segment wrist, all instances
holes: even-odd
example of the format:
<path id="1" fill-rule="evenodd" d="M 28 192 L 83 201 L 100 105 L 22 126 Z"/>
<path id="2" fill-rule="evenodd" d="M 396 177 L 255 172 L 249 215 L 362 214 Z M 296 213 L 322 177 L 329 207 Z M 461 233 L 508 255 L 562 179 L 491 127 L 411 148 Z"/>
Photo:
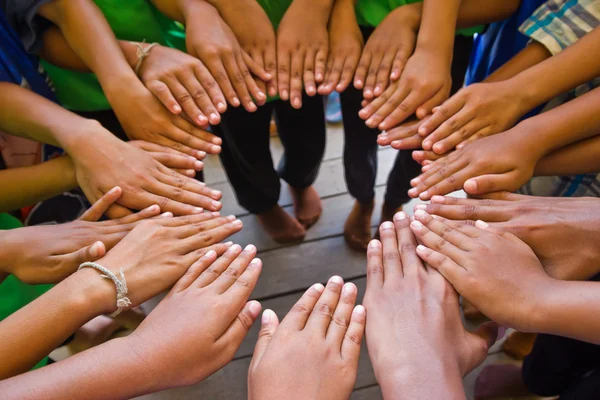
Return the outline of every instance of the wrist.
<path id="1" fill-rule="evenodd" d="M 526 317 L 529 325 L 520 331 L 535 333 L 543 333 L 552 334 L 560 331 L 564 320 L 564 315 L 561 315 L 561 311 L 564 311 L 565 295 L 567 295 L 567 289 L 573 282 L 549 278 L 547 282 L 540 282 L 544 285 L 542 290 L 537 291 L 530 305 L 527 309 Z"/>
<path id="2" fill-rule="evenodd" d="M 419 358 L 418 362 L 389 369 L 383 376 L 377 375 L 377 381 L 380 385 L 383 394 L 383 398 L 445 398 L 454 399 L 453 392 L 453 387 L 458 387 L 462 388 L 462 377 L 457 363 L 453 365 L 446 365 L 440 360 L 436 358 L 427 361 L 423 358 Z M 433 375 L 435 378 L 435 384 L 430 380 Z"/>
<path id="3" fill-rule="evenodd" d="M 67 132 L 61 132 L 61 138 L 60 143 L 72 160 L 82 159 L 87 156 L 85 149 L 90 147 L 95 148 L 95 142 L 114 139 L 118 140 L 97 121 L 90 119 L 83 119 L 74 124 L 72 129 Z"/>
<path id="4" fill-rule="evenodd" d="M 320 19 L 326 26 L 329 22 L 332 11 L 334 4 L 334 0 L 293 0 L 291 5 L 286 13 L 293 8 L 297 8 L 303 10 L 310 10 L 311 15 L 313 18 Z"/>
<path id="5" fill-rule="evenodd" d="M 85 315 L 90 320 L 99 315 L 112 313 L 117 309 L 116 302 L 116 289 L 111 281 L 101 277 L 101 273 L 90 268 L 84 268 L 77 271 L 64 280 L 61 284 L 65 286 L 69 301 L 69 308 L 79 315 Z"/>
<path id="6" fill-rule="evenodd" d="M 519 146 L 515 148 L 525 148 L 529 149 L 529 155 L 536 163 L 544 157 L 550 150 L 550 146 L 542 136 L 542 133 L 544 128 L 539 125 L 538 121 L 533 118 L 529 118 L 522 121 L 510 129 L 496 135 L 504 135 L 508 144 L 509 142 L 511 147 Z"/>
<path id="7" fill-rule="evenodd" d="M 404 25 L 409 27 L 416 33 L 418 32 L 421 23 L 422 11 L 423 7 L 421 2 L 417 3 L 413 3 L 401 6 L 394 9 L 390 15 L 395 18 Z"/>
<path id="8" fill-rule="evenodd" d="M 513 92 L 514 97 L 523 115 L 532 110 L 544 102 L 545 100 L 542 92 L 543 90 L 539 83 L 539 79 L 532 79 L 525 74 L 520 73 L 507 80 L 498 82 L 496 83 L 505 83 L 509 86 L 520 89 Z"/>

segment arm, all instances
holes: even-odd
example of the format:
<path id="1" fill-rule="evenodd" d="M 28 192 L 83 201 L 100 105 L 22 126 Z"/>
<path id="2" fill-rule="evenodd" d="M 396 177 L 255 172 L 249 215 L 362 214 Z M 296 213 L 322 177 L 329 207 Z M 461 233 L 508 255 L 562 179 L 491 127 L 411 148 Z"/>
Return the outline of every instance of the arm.
<path id="1" fill-rule="evenodd" d="M 600 136 L 596 136 L 569 145 L 558 149 L 543 157 L 536 165 L 534 172 L 534 176 L 563 176 L 592 173 L 598 173 L 600 170 L 600 160 L 598 156 L 600 153 Z"/>
<path id="2" fill-rule="evenodd" d="M 69 157 L 61 157 L 41 164 L 20 168 L 9 169 L 0 171 L 0 181 L 2 181 L 2 194 L 0 197 L 0 212 L 13 210 L 26 205 L 34 204 L 42 200 L 47 199 L 78 187 L 73 164 Z"/>

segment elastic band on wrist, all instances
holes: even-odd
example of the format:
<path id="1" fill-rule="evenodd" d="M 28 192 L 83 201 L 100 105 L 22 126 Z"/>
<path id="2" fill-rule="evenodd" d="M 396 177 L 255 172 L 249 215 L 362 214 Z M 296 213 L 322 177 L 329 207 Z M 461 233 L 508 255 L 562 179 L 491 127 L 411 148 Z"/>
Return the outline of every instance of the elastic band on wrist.
<path id="1" fill-rule="evenodd" d="M 140 43 L 136 42 L 132 42 L 130 43 L 134 44 L 137 48 L 136 54 L 138 59 L 137 62 L 135 69 L 135 73 L 139 76 L 139 71 L 144 60 L 144 59 L 148 57 L 150 52 L 154 46 L 159 45 L 159 43 L 152 43 L 148 46 L 145 49 Z"/>
<path id="2" fill-rule="evenodd" d="M 110 317 L 114 317 L 120 314 L 124 309 L 128 307 L 132 304 L 130 300 L 127 296 L 128 290 L 124 273 L 122 267 L 120 271 L 121 280 L 111 271 L 99 264 L 92 262 L 85 262 L 80 265 L 78 269 L 79 270 L 87 267 L 95 269 L 103 273 L 103 275 L 99 275 L 103 278 L 112 280 L 115 285 L 117 292 L 117 310 L 110 315 Z"/>

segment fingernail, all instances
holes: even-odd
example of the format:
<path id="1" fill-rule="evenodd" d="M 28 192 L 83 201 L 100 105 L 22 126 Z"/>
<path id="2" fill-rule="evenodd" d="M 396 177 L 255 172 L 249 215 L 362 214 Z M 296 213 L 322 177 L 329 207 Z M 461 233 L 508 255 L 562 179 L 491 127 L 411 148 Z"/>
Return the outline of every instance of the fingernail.
<path id="1" fill-rule="evenodd" d="M 194 168 L 197 170 L 201 170 L 203 167 L 203 163 L 200 161 L 195 161 L 194 164 Z"/>
<path id="2" fill-rule="evenodd" d="M 114 194 L 121 190 L 119 186 L 116 186 L 109 190 L 108 194 Z"/>
<path id="3" fill-rule="evenodd" d="M 211 190 L 211 195 L 214 196 L 220 196 L 222 194 L 221 191 L 215 190 Z"/>
<path id="4" fill-rule="evenodd" d="M 231 221 L 232 221 L 236 220 L 236 216 L 232 215 L 228 215 L 230 216 L 227 216 L 227 219 Z"/>
<path id="5" fill-rule="evenodd" d="M 424 252 L 426 251 L 426 247 L 422 245 L 418 245 L 416 249 L 418 253 L 419 252 Z"/>
<path id="6" fill-rule="evenodd" d="M 255 258 L 250 262 L 250 266 L 258 266 L 261 262 L 261 260 L 259 258 Z"/>
<path id="7" fill-rule="evenodd" d="M 221 205 L 221 203 L 217 201 L 212 201 L 211 203 L 214 208 L 219 208 Z"/>
<path id="8" fill-rule="evenodd" d="M 266 99 L 266 95 L 262 91 L 258 91 L 257 96 L 258 98 L 262 100 Z"/>
<path id="9" fill-rule="evenodd" d="M 319 292 L 319 293 L 323 292 L 324 288 L 325 287 L 321 284 L 319 283 L 312 285 L 312 289 L 313 289 Z"/>
<path id="10" fill-rule="evenodd" d="M 414 206 L 415 210 L 426 210 L 426 207 L 428 207 L 424 204 L 418 204 Z"/>
<path id="11" fill-rule="evenodd" d="M 245 247 L 244 251 L 249 252 L 251 252 L 255 250 L 256 249 L 254 245 L 250 244 Z"/>
<path id="12" fill-rule="evenodd" d="M 150 212 L 154 212 L 158 210 L 159 210 L 159 206 L 157 205 L 152 205 L 148 207 L 147 206 L 146 211 Z"/>
<path id="13" fill-rule="evenodd" d="M 356 80 L 355 83 L 355 85 L 361 86 L 363 84 L 362 80 Z"/>
<path id="14" fill-rule="evenodd" d="M 408 191 L 409 196 L 414 197 L 417 195 L 417 190 L 418 189 L 414 188 Z"/>
<path id="15" fill-rule="evenodd" d="M 417 217 L 418 217 L 422 218 L 427 216 L 427 214 L 423 209 L 419 209 L 415 211 L 414 215 Z"/>
<path id="16" fill-rule="evenodd" d="M 359 305 L 354 308 L 353 312 L 358 315 L 364 315 L 365 313 L 365 309 L 363 305 Z"/>
<path id="17" fill-rule="evenodd" d="M 288 96 L 288 92 L 286 90 L 282 90 L 281 95 L 282 98 L 287 98 Z"/>
<path id="18" fill-rule="evenodd" d="M 262 307 L 258 301 L 251 301 L 249 304 L 249 309 L 252 315 L 257 317 L 260 312 Z"/>
<path id="19" fill-rule="evenodd" d="M 218 108 L 220 112 L 224 112 L 226 109 L 226 104 L 222 102 L 219 102 L 217 105 Z"/>
<path id="20" fill-rule="evenodd" d="M 210 148 L 213 150 L 211 150 L 214 154 L 219 153 L 221 149 L 220 146 L 214 145 Z"/>
<path id="21" fill-rule="evenodd" d="M 443 197 L 445 196 L 435 195 L 433 197 L 432 195 L 431 201 L 432 203 L 436 203 L 439 204 L 444 203 L 445 198 Z"/>
<path id="22" fill-rule="evenodd" d="M 381 247 L 381 243 L 380 241 L 375 239 L 370 241 L 369 246 L 371 248 L 379 248 Z"/>
<path id="23" fill-rule="evenodd" d="M 240 104 L 240 100 L 236 97 L 235 96 L 232 100 L 232 104 L 234 107 L 238 107 Z"/>
<path id="24" fill-rule="evenodd" d="M 420 222 L 416 220 L 411 223 L 411 227 L 415 228 L 420 229 L 423 227 L 423 224 Z"/>
<path id="25" fill-rule="evenodd" d="M 234 221 L 231 224 L 235 227 L 242 227 L 243 225 L 242 221 L 238 219 Z"/>
<path id="26" fill-rule="evenodd" d="M 173 216 L 172 212 L 166 212 L 164 213 L 163 213 L 159 216 L 164 217 L 173 217 Z"/>
<path id="27" fill-rule="evenodd" d="M 174 105 L 173 107 L 173 111 L 177 113 L 181 112 L 182 110 L 180 106 L 178 105 Z"/>
<path id="28" fill-rule="evenodd" d="M 394 215 L 394 219 L 399 221 L 402 220 L 406 219 L 407 216 L 406 213 L 402 212 L 399 212 Z"/>
<path id="29" fill-rule="evenodd" d="M 465 191 L 470 192 L 477 192 L 477 185 L 476 181 L 472 180 L 469 180 L 465 182 L 464 187 Z"/>
<path id="30" fill-rule="evenodd" d="M 199 115 L 197 116 L 197 120 L 200 124 L 204 124 L 209 121 L 208 120 L 204 115 Z"/>
<path id="31" fill-rule="evenodd" d="M 220 216 L 220 212 L 211 212 L 211 215 L 215 217 L 219 217 Z"/>
<path id="32" fill-rule="evenodd" d="M 336 275 L 336 276 L 331 277 L 329 281 L 330 282 L 334 283 L 341 284 L 343 283 L 343 279 L 339 276 Z"/>
<path id="33" fill-rule="evenodd" d="M 395 228 L 393 223 L 390 221 L 386 221 L 381 224 L 381 229 L 386 230 L 390 229 L 394 229 Z"/>
<path id="34" fill-rule="evenodd" d="M 216 256 L 216 252 L 213 250 L 208 251 L 205 255 L 205 258 L 211 258 L 215 256 Z"/>
<path id="35" fill-rule="evenodd" d="M 342 294 L 347 295 L 352 294 L 354 291 L 355 286 L 351 283 L 347 283 L 343 286 L 342 293 Z"/>
<path id="36" fill-rule="evenodd" d="M 301 106 L 301 103 L 299 99 L 297 98 L 295 99 L 294 100 L 294 106 L 298 108 Z"/>
<path id="37" fill-rule="evenodd" d="M 242 250 L 241 246 L 237 244 L 233 244 L 228 250 L 228 252 L 233 253 L 234 253 L 238 252 Z"/>
<path id="38" fill-rule="evenodd" d="M 197 151 L 196 154 L 197 154 L 196 158 L 204 159 L 202 158 L 206 157 L 206 152 L 202 151 Z"/>
<path id="39" fill-rule="evenodd" d="M 422 199 L 426 199 L 428 196 L 428 192 L 427 190 L 423 192 L 418 196 Z"/>
<path id="40" fill-rule="evenodd" d="M 481 229 L 484 229 L 488 227 L 490 225 L 485 222 L 481 220 L 477 220 L 475 223 L 475 226 Z"/>
<path id="41" fill-rule="evenodd" d="M 93 244 L 89 252 L 91 256 L 95 258 L 100 256 L 100 252 L 103 245 L 101 242 L 97 242 Z"/>
<path id="42" fill-rule="evenodd" d="M 228 247 L 229 247 L 233 245 L 233 242 L 231 241 L 229 241 L 223 244 Z"/>
<path id="43" fill-rule="evenodd" d="M 265 325 L 271 323 L 269 322 L 273 320 L 274 313 L 272 310 L 268 309 L 263 312 L 261 320 L 261 323 Z"/>
<path id="44" fill-rule="evenodd" d="M 195 207 L 193 209 L 193 213 L 198 214 L 203 212 L 203 208 Z"/>

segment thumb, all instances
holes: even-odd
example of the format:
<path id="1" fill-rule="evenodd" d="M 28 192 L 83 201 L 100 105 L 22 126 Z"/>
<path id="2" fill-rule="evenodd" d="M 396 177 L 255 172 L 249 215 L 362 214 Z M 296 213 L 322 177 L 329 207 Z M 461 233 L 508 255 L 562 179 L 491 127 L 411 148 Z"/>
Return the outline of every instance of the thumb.
<path id="1" fill-rule="evenodd" d="M 93 222 L 98 221 L 102 216 L 109 208 L 112 205 L 120 198 L 122 194 L 122 189 L 117 186 L 110 190 L 99 199 L 83 214 L 79 218 L 79 220 Z"/>
<path id="2" fill-rule="evenodd" d="M 278 318 L 275 312 L 269 309 L 268 309 L 263 312 L 261 322 L 261 328 L 258 335 L 258 339 L 255 347 L 250 367 L 250 371 L 258 366 L 262 357 L 267 349 L 272 338 L 279 324 Z"/>
<path id="3" fill-rule="evenodd" d="M 68 255 L 70 265 L 76 265 L 76 267 L 85 262 L 90 262 L 98 260 L 106 254 L 106 248 L 103 242 L 98 241 L 90 245 L 82 248 L 75 252 Z"/>

